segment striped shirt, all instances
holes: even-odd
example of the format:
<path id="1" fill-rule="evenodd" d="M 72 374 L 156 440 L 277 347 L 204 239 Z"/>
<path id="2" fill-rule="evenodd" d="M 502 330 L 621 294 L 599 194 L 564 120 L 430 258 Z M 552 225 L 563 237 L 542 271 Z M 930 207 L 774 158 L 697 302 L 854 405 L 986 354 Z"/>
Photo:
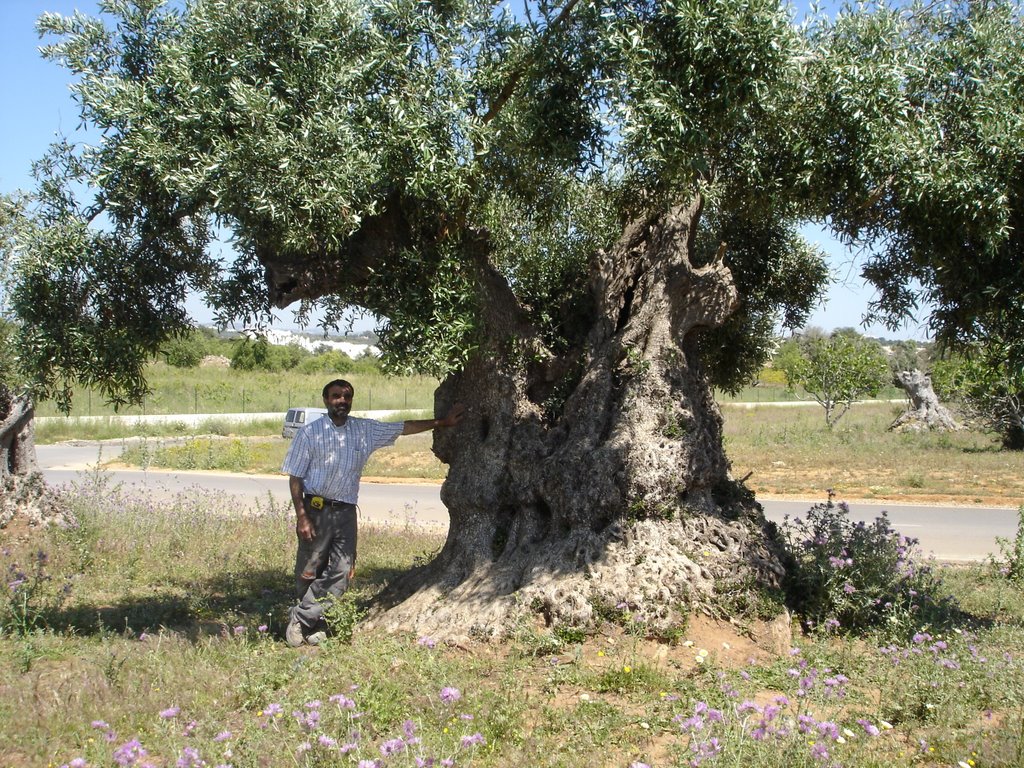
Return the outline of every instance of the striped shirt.
<path id="1" fill-rule="evenodd" d="M 342 426 L 336 427 L 328 415 L 303 426 L 296 434 L 283 462 L 282 472 L 302 478 L 305 492 L 334 500 L 353 504 L 357 503 L 360 475 L 371 453 L 380 448 L 393 444 L 404 429 L 404 422 L 389 423 L 349 416 Z"/>

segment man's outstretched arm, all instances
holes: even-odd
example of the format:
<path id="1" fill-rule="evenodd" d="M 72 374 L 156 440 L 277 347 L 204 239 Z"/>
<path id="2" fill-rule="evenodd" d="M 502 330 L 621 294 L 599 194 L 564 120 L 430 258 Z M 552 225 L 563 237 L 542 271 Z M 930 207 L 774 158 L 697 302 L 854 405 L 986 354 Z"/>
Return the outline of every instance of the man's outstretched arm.
<path id="1" fill-rule="evenodd" d="M 410 435 L 425 432 L 436 428 L 447 427 L 454 427 L 461 421 L 466 411 L 466 407 L 461 403 L 456 403 L 443 418 L 439 419 L 409 420 L 405 420 L 402 435 Z"/>

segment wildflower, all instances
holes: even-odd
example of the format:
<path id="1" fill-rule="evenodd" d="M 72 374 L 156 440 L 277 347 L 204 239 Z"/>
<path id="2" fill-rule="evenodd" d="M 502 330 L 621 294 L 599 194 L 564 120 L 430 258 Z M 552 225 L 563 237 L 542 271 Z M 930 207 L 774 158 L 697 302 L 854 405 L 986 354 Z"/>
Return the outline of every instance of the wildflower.
<path id="1" fill-rule="evenodd" d="M 337 704 L 340 709 L 355 709 L 355 702 L 351 699 L 340 693 L 329 696 L 329 701 Z"/>
<path id="2" fill-rule="evenodd" d="M 261 633 L 266 633 L 268 630 L 268 625 L 264 624 L 262 624 L 258 626 L 257 631 Z"/>
<path id="3" fill-rule="evenodd" d="M 875 725 L 864 719 L 858 719 L 857 721 L 868 735 L 875 737 L 880 736 L 880 729 Z"/>
<path id="4" fill-rule="evenodd" d="M 828 761 L 830 757 L 828 752 L 827 745 L 819 742 L 813 745 L 812 748 L 811 753 L 814 758 L 819 761 L 824 762 Z"/>
<path id="5" fill-rule="evenodd" d="M 200 756 L 198 750 L 193 747 L 186 746 L 183 750 L 182 757 L 179 758 L 176 764 L 178 768 L 204 768 L 207 764 Z"/>
<path id="6" fill-rule="evenodd" d="M 172 706 L 159 712 L 159 717 L 163 719 L 172 719 L 177 716 L 180 712 L 180 707 Z"/>
<path id="7" fill-rule="evenodd" d="M 95 729 L 100 729 L 105 730 L 110 728 L 109 724 L 102 720 L 93 720 L 91 723 L 91 727 Z"/>
<path id="8" fill-rule="evenodd" d="M 436 646 L 436 641 L 432 638 L 428 636 L 423 636 L 417 639 L 417 643 L 422 646 L 432 649 Z"/>
<path id="9" fill-rule="evenodd" d="M 145 757 L 148 753 L 142 746 L 138 739 L 133 739 L 126 742 L 115 749 L 112 756 L 115 763 L 123 768 L 136 765 L 139 760 Z"/>
<path id="10" fill-rule="evenodd" d="M 457 688 L 451 687 L 444 687 L 440 692 L 440 698 L 442 702 L 449 704 L 459 700 L 461 697 L 461 693 Z"/>
<path id="11" fill-rule="evenodd" d="M 283 709 L 281 705 L 277 703 L 270 703 L 262 712 L 263 715 L 269 717 L 283 714 Z"/>
<path id="12" fill-rule="evenodd" d="M 243 626 L 239 625 L 234 627 L 233 632 L 237 636 L 244 634 L 247 629 Z"/>
<path id="13" fill-rule="evenodd" d="M 651 766 L 645 763 L 637 761 L 631 762 L 629 768 L 651 768 Z"/>
<path id="14" fill-rule="evenodd" d="M 481 733 L 477 732 L 469 736 L 463 736 L 461 740 L 461 747 L 466 748 L 476 745 L 481 745 L 485 743 L 485 739 Z"/>
<path id="15" fill-rule="evenodd" d="M 322 734 L 318 737 L 318 741 L 320 745 L 326 748 L 334 748 L 337 744 L 336 740 L 326 735 Z"/>
<path id="16" fill-rule="evenodd" d="M 232 738 L 232 733 L 229 731 L 222 731 L 214 737 L 213 741 L 218 742 L 222 742 Z"/>
<path id="17" fill-rule="evenodd" d="M 401 752 L 406 748 L 405 742 L 401 739 L 393 739 L 383 742 L 380 746 L 380 752 L 385 758 Z"/>

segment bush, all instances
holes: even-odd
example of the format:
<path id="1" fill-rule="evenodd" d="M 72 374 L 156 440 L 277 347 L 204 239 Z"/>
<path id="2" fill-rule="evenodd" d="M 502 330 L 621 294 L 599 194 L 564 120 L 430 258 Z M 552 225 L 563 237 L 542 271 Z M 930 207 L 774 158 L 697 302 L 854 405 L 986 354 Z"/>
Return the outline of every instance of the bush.
<path id="1" fill-rule="evenodd" d="M 295 369 L 303 359 L 310 357 L 311 353 L 296 344 L 290 344 L 286 346 L 272 345 L 262 338 L 258 338 L 254 340 L 243 340 L 236 345 L 231 356 L 231 368 L 249 371 L 261 370 L 275 373 Z"/>
<path id="2" fill-rule="evenodd" d="M 938 581 L 930 568 L 914 561 L 921 557 L 917 540 L 902 536 L 891 527 L 884 513 L 871 524 L 850 521 L 846 503 L 835 504 L 830 502 L 811 507 L 805 519 L 785 520 L 782 530 L 790 561 L 787 570 L 786 589 L 792 608 L 801 616 L 807 628 L 853 632 L 877 629 L 892 637 L 905 638 L 939 614 Z"/>
<path id="3" fill-rule="evenodd" d="M 305 374 L 314 373 L 343 374 L 351 372 L 355 366 L 355 362 L 347 355 L 339 350 L 330 350 L 304 359 L 296 367 L 296 372 Z"/>

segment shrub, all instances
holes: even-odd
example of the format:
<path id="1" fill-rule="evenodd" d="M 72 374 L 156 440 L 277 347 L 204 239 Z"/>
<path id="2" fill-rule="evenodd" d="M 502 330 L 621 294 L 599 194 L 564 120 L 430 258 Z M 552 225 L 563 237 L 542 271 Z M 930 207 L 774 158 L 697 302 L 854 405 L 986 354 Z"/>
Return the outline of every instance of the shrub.
<path id="1" fill-rule="evenodd" d="M 813 506 L 804 519 L 785 519 L 782 531 L 790 559 L 785 586 L 791 605 L 810 629 L 832 629 L 850 633 L 878 628 L 891 637 L 907 637 L 938 613 L 938 581 L 930 568 L 915 561 L 921 556 L 917 540 L 900 535 L 891 527 L 885 514 L 868 524 L 850 520 L 846 503 L 835 504 L 831 501 Z"/>

